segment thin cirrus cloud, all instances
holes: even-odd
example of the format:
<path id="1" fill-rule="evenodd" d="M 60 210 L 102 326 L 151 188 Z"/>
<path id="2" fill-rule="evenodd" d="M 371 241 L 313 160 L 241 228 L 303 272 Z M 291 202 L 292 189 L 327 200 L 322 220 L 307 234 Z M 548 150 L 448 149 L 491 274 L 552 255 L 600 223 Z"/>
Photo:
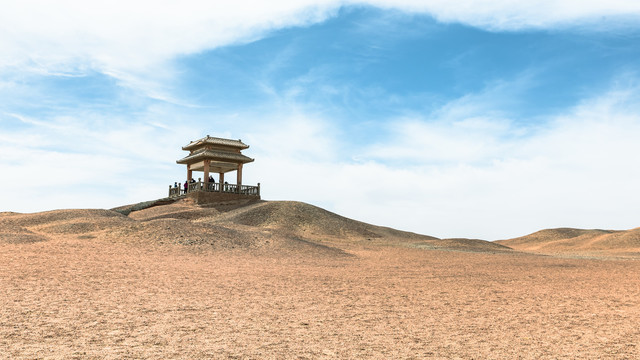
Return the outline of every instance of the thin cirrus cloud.
<path id="1" fill-rule="evenodd" d="M 252 144 L 251 153 L 260 160 L 250 166 L 251 181 L 279 186 L 264 186 L 265 196 L 271 199 L 298 200 L 317 204 L 352 218 L 441 237 L 477 237 L 492 240 L 517 236 L 544 228 L 555 227 L 609 228 L 622 229 L 637 226 L 636 214 L 640 211 L 635 190 L 640 173 L 640 164 L 634 155 L 640 151 L 640 145 L 636 140 L 640 135 L 640 88 L 632 82 L 613 82 L 607 91 L 547 117 L 545 122 L 526 127 L 508 118 L 486 116 L 486 110 L 493 107 L 482 94 L 454 100 L 433 112 L 435 119 L 415 116 L 386 120 L 385 134 L 369 145 L 358 146 L 339 136 L 332 119 L 297 113 L 283 119 L 277 114 L 264 114 L 266 122 L 249 130 L 247 140 Z M 451 111 L 453 104 L 465 104 L 466 110 Z"/>
<path id="2" fill-rule="evenodd" d="M 487 239 L 509 238 L 549 227 L 615 228 L 622 229 L 637 226 L 636 214 L 640 211 L 635 190 L 640 173 L 640 164 L 634 154 L 640 151 L 640 145 L 636 140 L 640 135 L 638 88 L 613 88 L 606 94 L 586 100 L 575 107 L 551 117 L 545 125 L 526 130 L 505 119 L 460 121 L 456 119 L 431 122 L 426 119 L 399 119 L 388 124 L 390 132 L 386 139 L 369 147 L 361 162 L 346 162 L 314 170 L 329 184 L 340 184 L 323 193 L 325 198 L 312 200 L 331 203 L 333 209 L 345 215 L 387 225 L 443 237 L 479 237 Z"/>

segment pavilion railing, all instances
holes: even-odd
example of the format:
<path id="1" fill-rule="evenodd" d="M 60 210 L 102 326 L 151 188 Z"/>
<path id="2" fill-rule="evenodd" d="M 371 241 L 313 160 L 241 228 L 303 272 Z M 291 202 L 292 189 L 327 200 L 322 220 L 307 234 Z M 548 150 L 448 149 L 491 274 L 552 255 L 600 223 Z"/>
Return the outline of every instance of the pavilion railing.
<path id="1" fill-rule="evenodd" d="M 181 188 L 179 187 L 171 187 L 170 185 L 169 190 L 169 197 L 173 197 L 181 195 Z"/>
<path id="2" fill-rule="evenodd" d="M 177 187 L 173 186 L 169 186 L 169 197 L 175 197 L 197 191 L 213 192 L 230 193 L 253 196 L 260 196 L 260 183 L 256 186 L 242 185 L 223 183 L 225 184 L 215 183 L 207 183 L 200 181 L 189 183 L 187 185 L 186 191 L 182 184 Z"/>

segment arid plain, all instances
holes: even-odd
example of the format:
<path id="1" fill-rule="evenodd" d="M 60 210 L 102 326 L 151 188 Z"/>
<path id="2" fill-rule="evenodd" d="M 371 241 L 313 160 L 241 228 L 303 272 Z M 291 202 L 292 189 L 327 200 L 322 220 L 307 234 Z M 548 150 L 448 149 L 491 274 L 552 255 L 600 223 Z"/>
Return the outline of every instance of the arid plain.
<path id="1" fill-rule="evenodd" d="M 180 359 L 239 358 L 327 359 L 332 358 L 433 359 L 631 359 L 640 358 L 640 237 L 637 230 L 617 232 L 556 229 L 498 243 L 463 239 L 439 239 L 356 222 L 301 202 L 259 202 L 251 204 L 202 207 L 183 201 L 131 212 L 125 208 L 118 210 L 63 210 L 32 214 L 0 213 L 0 359 L 69 359 L 176 358 Z"/>

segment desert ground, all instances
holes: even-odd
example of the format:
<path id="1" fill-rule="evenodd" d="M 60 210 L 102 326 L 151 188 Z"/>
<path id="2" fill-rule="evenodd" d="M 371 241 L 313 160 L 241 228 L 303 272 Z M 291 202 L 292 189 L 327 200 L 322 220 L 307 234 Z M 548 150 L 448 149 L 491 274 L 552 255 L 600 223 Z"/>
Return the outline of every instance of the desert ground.
<path id="1" fill-rule="evenodd" d="M 609 246 L 615 251 L 588 248 L 586 240 L 575 252 L 567 246 L 545 246 L 541 242 L 561 242 L 575 233 L 558 230 L 549 235 L 507 240 L 500 244 L 468 239 L 441 239 L 360 223 L 303 203 L 287 202 L 263 202 L 203 207 L 184 201 L 137 210 L 62 210 L 32 214 L 0 213 L 0 359 L 265 359 L 322 359 L 345 358 L 405 359 L 640 359 L 640 262 L 635 252 L 639 246 L 633 235 Z"/>

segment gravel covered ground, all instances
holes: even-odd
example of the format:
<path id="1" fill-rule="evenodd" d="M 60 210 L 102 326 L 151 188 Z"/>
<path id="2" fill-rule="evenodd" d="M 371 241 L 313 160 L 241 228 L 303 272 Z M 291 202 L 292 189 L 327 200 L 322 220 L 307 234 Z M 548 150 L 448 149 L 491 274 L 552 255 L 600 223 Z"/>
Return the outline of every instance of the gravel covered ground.
<path id="1" fill-rule="evenodd" d="M 286 237 L 279 207 L 271 212 L 261 205 L 249 213 L 228 211 L 222 218 L 215 208 L 198 214 L 190 207 L 158 208 L 126 217 L 107 212 L 86 210 L 32 214 L 0 214 L 0 253 L 0 359 L 68 359 L 177 358 L 181 359 L 238 358 L 328 359 L 332 358 L 539 359 L 640 359 L 640 260 L 559 258 L 511 252 L 433 250 L 428 246 L 409 246 L 396 238 L 383 243 L 385 230 L 348 222 L 346 229 L 327 218 L 320 223 L 338 227 L 322 238 L 319 225 L 303 215 L 298 221 L 308 223 Z M 169 239 L 177 234 L 196 239 L 194 231 L 183 227 L 187 224 L 201 225 L 221 240 L 205 238 L 187 244 Z M 315 232 L 316 242 L 302 236 L 306 232 Z M 357 235 L 350 240 L 336 235 L 343 233 Z M 411 245 L 422 238 L 408 234 Z M 226 238 L 240 236 L 236 243 Z"/>
<path id="2" fill-rule="evenodd" d="M 640 357 L 640 265 L 639 261 L 566 259 L 527 255 L 472 253 L 387 247 L 346 249 L 354 256 L 336 258 L 308 255 L 248 255 L 240 251 L 195 251 L 176 245 L 154 247 L 101 241 L 68 239 L 28 244 L 0 244 L 0 357 L 9 359 L 56 358 L 309 358 L 526 358 L 591 358 L 632 359 Z"/>

